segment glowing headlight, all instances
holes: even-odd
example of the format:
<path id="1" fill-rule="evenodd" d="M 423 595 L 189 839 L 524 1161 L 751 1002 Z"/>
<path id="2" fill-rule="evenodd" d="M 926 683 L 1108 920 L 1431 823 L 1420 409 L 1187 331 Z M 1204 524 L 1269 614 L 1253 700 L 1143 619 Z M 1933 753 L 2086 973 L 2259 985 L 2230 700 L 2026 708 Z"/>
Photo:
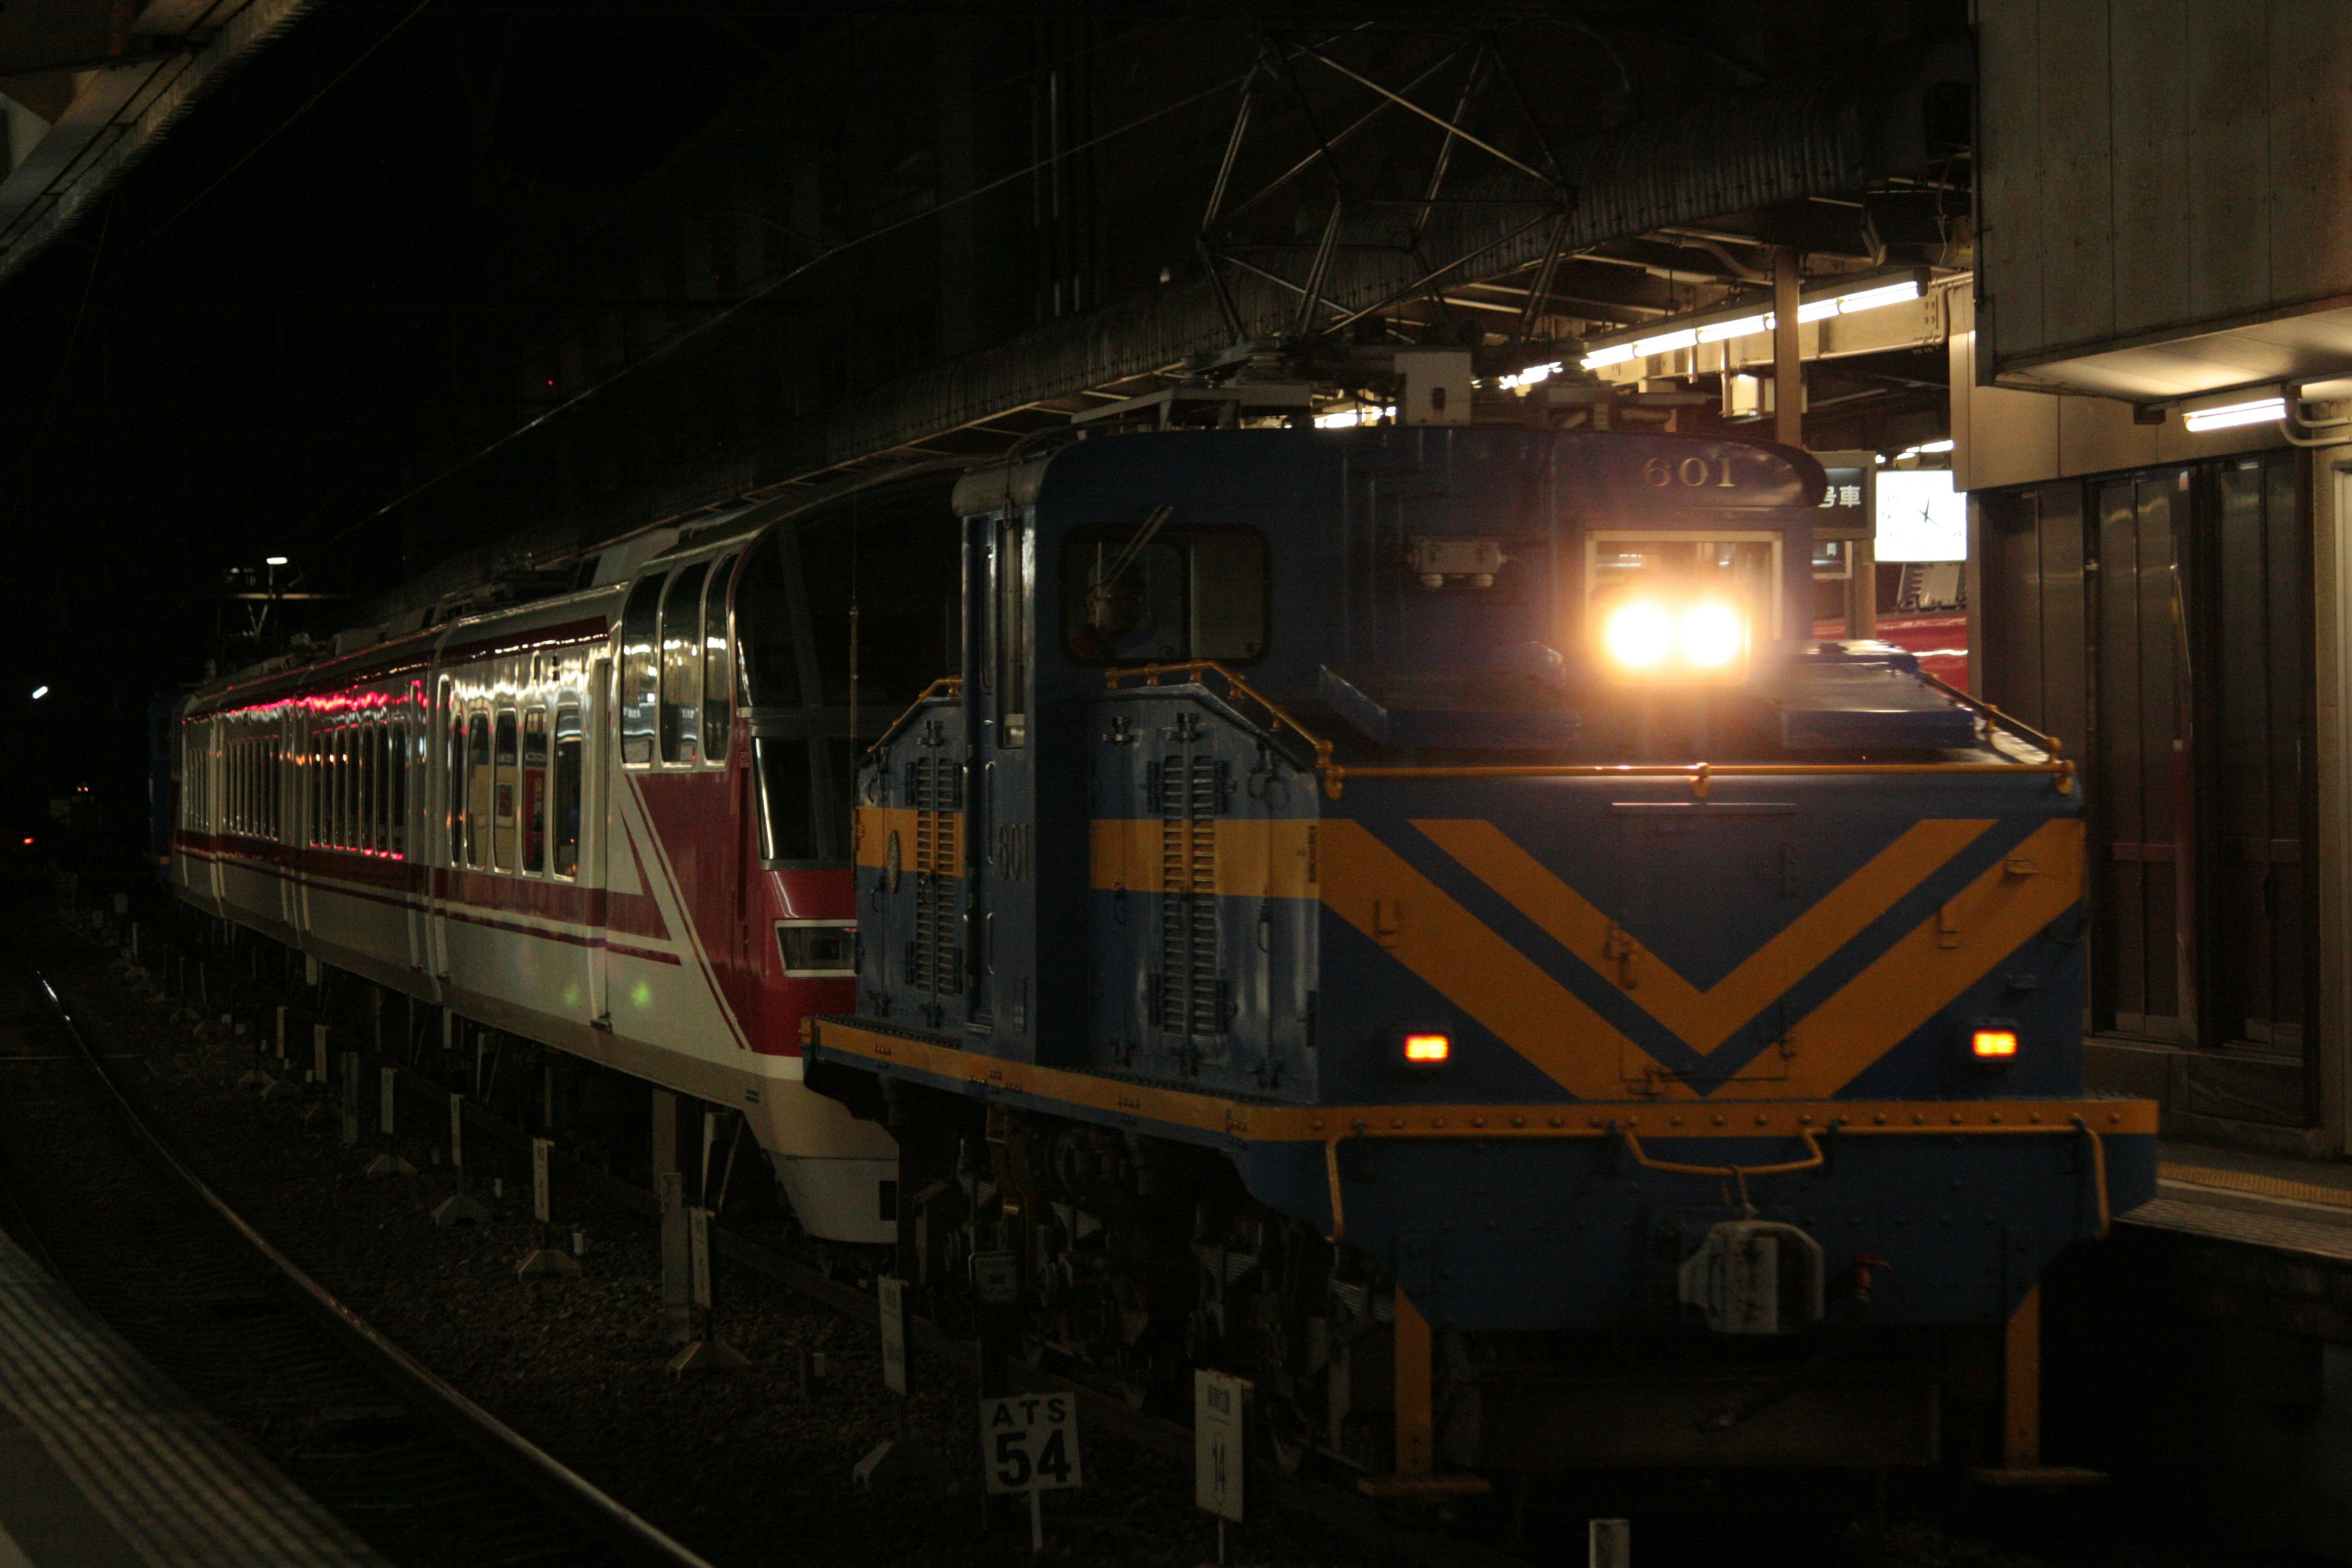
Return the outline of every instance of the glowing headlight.
<path id="1" fill-rule="evenodd" d="M 1737 659 L 1743 649 L 1745 628 L 1738 610 L 1721 602 L 1703 602 L 1686 610 L 1681 617 L 1678 640 L 1681 655 L 1689 664 L 1703 668 L 1720 668 Z"/>
<path id="2" fill-rule="evenodd" d="M 1607 656 L 1619 666 L 1634 670 L 1649 669 L 1660 664 L 1673 649 L 1675 639 L 1673 623 L 1664 609 L 1654 603 L 1636 601 L 1620 605 L 1609 613 L 1604 624 L 1602 641 Z"/>

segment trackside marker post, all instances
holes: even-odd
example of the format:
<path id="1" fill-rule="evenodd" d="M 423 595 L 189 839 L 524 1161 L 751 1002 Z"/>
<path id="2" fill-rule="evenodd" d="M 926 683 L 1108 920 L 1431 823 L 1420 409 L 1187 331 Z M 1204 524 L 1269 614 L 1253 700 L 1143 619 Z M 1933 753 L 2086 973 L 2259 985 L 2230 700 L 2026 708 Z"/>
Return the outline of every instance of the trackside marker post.
<path id="1" fill-rule="evenodd" d="M 1196 1369 L 1194 1414 L 1196 1506 L 1218 1518 L 1219 1564 L 1226 1563 L 1226 1523 L 1241 1523 L 1245 1516 L 1245 1428 L 1253 1382 L 1208 1369 Z"/>
<path id="2" fill-rule="evenodd" d="M 1589 1521 L 1588 1537 L 1588 1568 L 1631 1568 L 1631 1521 L 1623 1519 L 1596 1519 Z"/>
<path id="3" fill-rule="evenodd" d="M 879 1276 L 877 1279 L 883 1379 L 887 1390 L 904 1396 L 908 1392 L 904 1294 L 904 1281 L 889 1276 Z"/>
<path id="4" fill-rule="evenodd" d="M 981 1426 L 986 1490 L 992 1495 L 1029 1494 L 1033 1554 L 1043 1550 L 1042 1492 L 1083 1485 L 1075 1396 L 1067 1394 L 1034 1394 L 981 1400 Z"/>
<path id="5" fill-rule="evenodd" d="M 712 1212 L 700 1206 L 686 1210 L 690 1268 L 692 1340 L 667 1365 L 673 1374 L 730 1371 L 749 1366 L 749 1360 L 716 1334 L 714 1327 L 709 1227 Z"/>
<path id="6" fill-rule="evenodd" d="M 313 1025 L 312 1055 L 312 1066 L 313 1082 L 324 1086 L 329 1076 L 329 1032 L 327 1025 L 320 1023 Z"/>
<path id="7" fill-rule="evenodd" d="M 536 1234 L 533 1247 L 516 1268 L 519 1280 L 578 1279 L 582 1274 L 581 1266 L 573 1257 L 548 1246 L 547 1230 L 551 1222 L 551 1193 L 550 1165 L 551 1141 L 542 1137 L 532 1139 L 532 1203 Z"/>
<path id="8" fill-rule="evenodd" d="M 452 1165 L 456 1172 L 457 1186 L 456 1191 L 433 1211 L 432 1220 L 436 1226 L 446 1226 L 460 1224 L 488 1224 L 492 1217 L 488 1207 L 467 1193 L 463 1153 L 463 1099 L 461 1093 L 452 1092 L 449 1097 L 449 1148 Z"/>

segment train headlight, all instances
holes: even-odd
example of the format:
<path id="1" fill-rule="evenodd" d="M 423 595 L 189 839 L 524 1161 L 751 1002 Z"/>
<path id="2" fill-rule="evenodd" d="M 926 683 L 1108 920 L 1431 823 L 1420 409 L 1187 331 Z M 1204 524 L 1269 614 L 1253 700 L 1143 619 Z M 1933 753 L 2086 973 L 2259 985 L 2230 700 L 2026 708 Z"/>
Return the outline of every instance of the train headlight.
<path id="1" fill-rule="evenodd" d="M 1599 639 L 1601 655 L 1613 675 L 1623 680 L 1669 682 L 1677 679 L 1713 681 L 1739 678 L 1749 653 L 1749 617 L 1740 605 L 1729 599 L 1711 596 L 1688 600 L 1644 595 L 1620 599 L 1602 611 Z"/>
<path id="2" fill-rule="evenodd" d="M 1719 670 L 1734 663 L 1743 653 L 1747 638 L 1744 619 L 1734 606 L 1720 601 L 1704 601 L 1685 610 L 1678 629 L 1679 651 L 1685 661 L 1701 669 Z"/>
<path id="3" fill-rule="evenodd" d="M 1603 648 L 1612 662 L 1628 673 L 1645 673 L 1664 663 L 1675 646 L 1674 622 L 1664 606 L 1649 600 L 1634 600 L 1616 605 L 1606 616 L 1602 636 Z"/>

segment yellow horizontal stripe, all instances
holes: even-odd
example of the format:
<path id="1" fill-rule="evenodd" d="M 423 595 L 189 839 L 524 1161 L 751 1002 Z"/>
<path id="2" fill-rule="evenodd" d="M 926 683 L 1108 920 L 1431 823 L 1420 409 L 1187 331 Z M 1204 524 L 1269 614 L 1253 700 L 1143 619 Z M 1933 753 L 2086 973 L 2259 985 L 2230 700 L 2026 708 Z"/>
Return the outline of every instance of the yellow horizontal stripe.
<path id="1" fill-rule="evenodd" d="M 1204 873 L 1213 893 L 1228 897 L 1308 899 L 1316 896 L 1315 848 L 1317 823 L 1311 819 L 1206 818 L 1172 824 L 1158 819 L 1097 819 L 1091 822 L 1091 884 L 1096 889 L 1137 891 L 1194 890 L 1196 874 Z"/>

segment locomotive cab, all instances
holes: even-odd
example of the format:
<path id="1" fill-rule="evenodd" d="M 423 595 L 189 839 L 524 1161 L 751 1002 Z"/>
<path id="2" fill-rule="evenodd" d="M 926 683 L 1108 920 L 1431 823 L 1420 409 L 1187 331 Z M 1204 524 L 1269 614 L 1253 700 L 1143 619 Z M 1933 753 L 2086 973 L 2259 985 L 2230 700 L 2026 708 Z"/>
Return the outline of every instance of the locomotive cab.
<path id="1" fill-rule="evenodd" d="M 2080 793 L 2058 745 L 1969 700 L 1884 645 L 1811 639 L 1810 524 L 1822 474 L 1801 452 L 1737 441 L 1600 432 L 1419 428 L 1112 436 L 963 479 L 963 672 L 933 687 L 864 756 L 856 816 L 860 940 L 856 1014 L 813 1024 L 811 1082 L 890 1117 L 903 1161 L 900 1272 L 944 1289 L 971 1248 L 1020 1252 L 1043 1342 L 1149 1384 L 1189 1359 L 1254 1374 L 1284 1436 L 1386 1476 L 1599 1462 L 1924 1463 L 1938 1454 L 1948 1386 L 1936 1335 L 2001 1332 L 2056 1252 L 2153 1190 L 2153 1108 L 2083 1098 L 2080 1040 Z M 1819 1333 L 1850 1327 L 1899 1348 L 1783 1389 Z"/>

